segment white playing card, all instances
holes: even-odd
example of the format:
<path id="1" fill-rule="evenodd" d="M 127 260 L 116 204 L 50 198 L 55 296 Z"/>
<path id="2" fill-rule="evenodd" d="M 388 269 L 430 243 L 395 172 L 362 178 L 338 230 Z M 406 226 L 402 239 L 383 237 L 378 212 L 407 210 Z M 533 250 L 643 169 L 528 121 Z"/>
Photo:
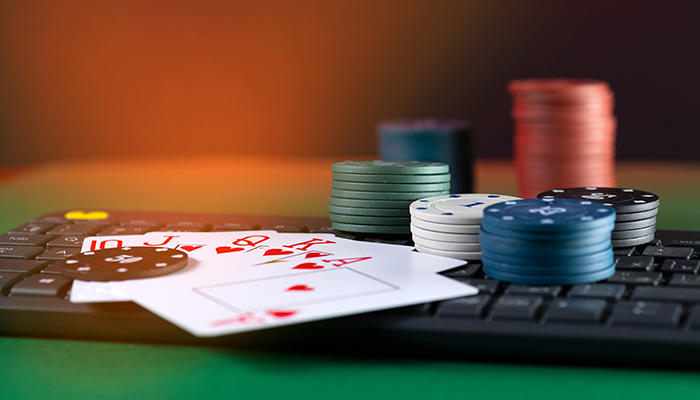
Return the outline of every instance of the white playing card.
<path id="1" fill-rule="evenodd" d="M 405 250 L 406 246 L 391 246 L 349 241 L 333 237 L 333 254 L 319 255 L 307 259 L 308 252 L 236 269 L 222 268 L 210 259 L 203 260 L 198 268 L 209 273 L 191 274 L 182 273 L 149 280 L 134 280 L 121 282 L 118 288 L 128 294 L 135 302 L 197 336 L 214 336 L 303 322 L 476 294 L 478 289 L 434 273 L 462 265 L 464 261 L 427 255 Z M 238 295 L 237 290 L 244 291 L 247 295 Z M 344 245 L 353 251 L 343 250 Z"/>

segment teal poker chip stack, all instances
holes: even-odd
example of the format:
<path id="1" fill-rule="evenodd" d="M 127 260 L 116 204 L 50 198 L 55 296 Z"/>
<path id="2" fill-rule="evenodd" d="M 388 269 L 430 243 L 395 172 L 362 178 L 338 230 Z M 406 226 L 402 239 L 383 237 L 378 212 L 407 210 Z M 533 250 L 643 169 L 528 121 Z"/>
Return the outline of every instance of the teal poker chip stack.
<path id="1" fill-rule="evenodd" d="M 451 177 L 448 164 L 440 163 L 408 161 L 404 162 L 382 161 L 343 161 L 332 163 L 333 180 L 331 194 L 329 201 L 329 216 L 335 230 L 356 233 L 406 235 L 411 234 L 409 206 L 416 199 L 449 193 Z"/>
<path id="2" fill-rule="evenodd" d="M 496 194 L 466 193 L 468 194 L 454 194 L 430 197 L 414 201 L 410 206 L 412 237 L 417 251 L 430 254 L 468 260 L 480 259 L 482 255 L 479 243 L 479 230 L 483 216 L 483 211 L 487 206 L 520 198 Z"/>
<path id="3" fill-rule="evenodd" d="M 379 154 L 382 159 L 388 161 L 406 161 L 411 160 L 429 162 L 439 162 L 448 164 L 450 168 L 452 187 L 452 193 L 468 193 L 473 191 L 473 149 L 472 126 L 469 121 L 454 119 L 398 119 L 379 122 L 376 128 Z"/>
<path id="4" fill-rule="evenodd" d="M 593 201 L 614 208 L 616 212 L 615 225 L 611 235 L 613 248 L 619 248 L 630 247 L 648 243 L 654 240 L 656 228 L 656 218 L 660 200 L 658 195 L 649 192 L 627 188 L 583 187 L 551 190 L 538 194 L 537 198 L 562 198 Z"/>
<path id="5" fill-rule="evenodd" d="M 606 279 L 613 275 L 615 268 L 611 235 L 615 225 L 616 211 L 611 207 L 587 200 L 542 198 L 508 201 L 486 207 L 479 235 L 484 273 L 490 277 L 507 282 L 532 285 L 569 285 L 590 283 Z"/>

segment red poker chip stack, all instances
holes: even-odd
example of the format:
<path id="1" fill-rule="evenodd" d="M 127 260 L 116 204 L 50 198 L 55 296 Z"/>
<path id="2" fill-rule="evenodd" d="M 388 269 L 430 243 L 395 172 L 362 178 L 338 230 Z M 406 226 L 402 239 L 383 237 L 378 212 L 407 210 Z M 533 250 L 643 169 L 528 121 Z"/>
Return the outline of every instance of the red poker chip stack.
<path id="1" fill-rule="evenodd" d="M 595 80 L 555 79 L 527 79 L 508 82 L 508 88 L 513 100 L 512 116 L 515 120 L 514 141 L 514 158 L 518 180 L 520 197 L 533 198 L 543 191 L 565 187 L 615 187 L 615 153 L 616 119 L 613 114 L 614 96 L 607 82 Z"/>

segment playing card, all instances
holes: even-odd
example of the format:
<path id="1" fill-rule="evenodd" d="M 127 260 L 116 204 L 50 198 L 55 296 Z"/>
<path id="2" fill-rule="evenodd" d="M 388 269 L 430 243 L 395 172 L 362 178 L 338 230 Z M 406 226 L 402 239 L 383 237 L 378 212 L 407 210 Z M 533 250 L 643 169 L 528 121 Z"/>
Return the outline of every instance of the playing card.
<path id="1" fill-rule="evenodd" d="M 416 253 L 403 246 L 377 245 L 373 243 L 354 242 L 332 237 L 333 244 L 325 243 L 333 252 L 322 253 L 312 245 L 308 247 L 286 239 L 288 248 L 307 251 L 268 262 L 260 262 L 244 268 L 222 268 L 210 259 L 203 260 L 198 267 L 209 272 L 198 274 L 177 273 L 156 279 L 124 281 L 119 286 L 132 300 L 160 316 L 198 336 L 213 336 L 290 324 L 476 294 L 478 289 L 434 273 L 462 265 L 464 261 Z M 278 234 L 282 239 L 288 234 Z M 313 236 L 319 240 L 331 240 Z"/>

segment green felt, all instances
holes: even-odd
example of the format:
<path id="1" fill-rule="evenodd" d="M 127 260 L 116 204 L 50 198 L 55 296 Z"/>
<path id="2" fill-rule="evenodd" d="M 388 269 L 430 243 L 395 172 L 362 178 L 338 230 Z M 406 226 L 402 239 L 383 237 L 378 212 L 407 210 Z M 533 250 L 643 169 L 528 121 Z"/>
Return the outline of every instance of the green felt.
<path id="1" fill-rule="evenodd" d="M 518 365 L 414 359 L 388 360 L 272 353 L 239 349 L 113 343 L 1 337 L 0 342 L 0 399 L 229 399 L 550 399 L 694 399 L 700 397 L 700 373 L 669 370 Z M 176 197 L 177 188 L 146 184 L 134 170 L 124 176 L 110 175 L 105 182 L 89 181 L 81 176 L 71 180 L 71 167 L 54 167 L 9 180 L 0 185 L 0 230 L 5 231 L 41 214 L 61 209 L 128 208 L 193 211 L 232 212 L 257 213 L 266 203 L 235 202 L 239 195 L 231 193 L 217 199 L 190 193 L 189 197 Z M 700 229 L 700 185 L 697 180 L 699 168 L 689 171 L 680 166 L 678 170 L 688 172 L 680 177 L 649 167 L 647 175 L 628 170 L 620 183 L 659 194 L 661 198 L 658 228 Z M 283 194 L 302 215 L 323 215 L 327 210 L 327 192 L 330 187 L 330 173 L 326 173 L 328 185 L 317 185 L 312 197 L 326 196 L 309 210 L 303 208 L 306 201 L 293 205 L 293 200 L 301 195 L 292 191 L 293 185 Z M 491 185 L 481 171 L 481 191 L 515 195 L 511 181 L 499 180 L 496 167 Z M 286 213 L 288 209 L 278 210 L 275 214 Z M 278 169 L 270 168 L 272 178 Z"/>

